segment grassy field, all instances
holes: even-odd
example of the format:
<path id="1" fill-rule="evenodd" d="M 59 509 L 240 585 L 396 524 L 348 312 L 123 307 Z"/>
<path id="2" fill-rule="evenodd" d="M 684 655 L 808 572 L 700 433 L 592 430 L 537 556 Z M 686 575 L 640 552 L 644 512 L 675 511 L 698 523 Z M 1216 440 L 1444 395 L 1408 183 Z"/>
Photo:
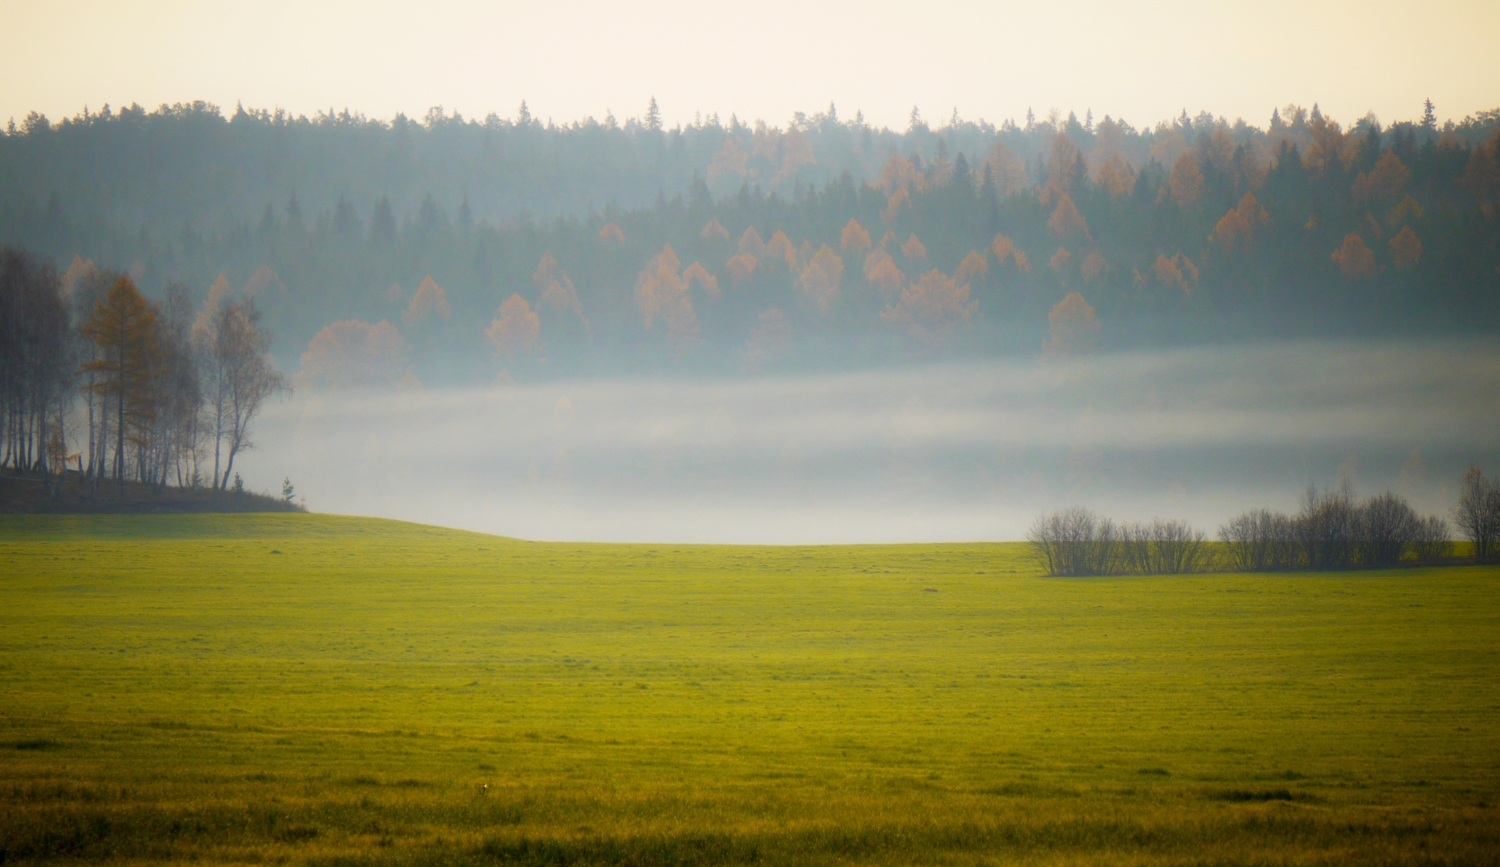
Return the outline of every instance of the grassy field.
<path id="1" fill-rule="evenodd" d="M 1341 574 L 1047 579 L 1015 544 L 779 548 L 539 544 L 384 521 L 301 515 L 8 517 L 0 519 L 0 862 L 57 859 L 349 864 L 1068 863 L 1500 863 L 1500 570 L 1469 567 Z"/>

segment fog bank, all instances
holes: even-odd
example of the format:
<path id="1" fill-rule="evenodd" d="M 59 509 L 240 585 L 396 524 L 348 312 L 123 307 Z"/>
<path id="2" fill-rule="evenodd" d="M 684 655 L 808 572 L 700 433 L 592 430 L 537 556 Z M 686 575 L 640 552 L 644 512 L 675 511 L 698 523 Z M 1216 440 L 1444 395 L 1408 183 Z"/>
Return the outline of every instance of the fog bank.
<path id="1" fill-rule="evenodd" d="M 1308 343 L 1114 355 L 1061 363 L 1030 360 L 884 370 L 842 375 L 717 380 L 605 379 L 410 393 L 307 393 L 267 410 L 242 467 L 251 488 L 276 489 L 287 474 L 315 511 L 391 517 L 533 539 L 596 541 L 795 543 L 999 540 L 1020 538 L 1036 513 L 1081 502 L 1119 518 L 1182 517 L 1210 532 L 1244 507 L 1292 507 L 1302 486 L 1348 476 L 1362 495 L 1394 488 L 1425 512 L 1447 512 L 1461 471 L 1476 460 L 1493 469 L 1500 454 L 1500 355 L 1493 341 L 1457 343 Z"/>

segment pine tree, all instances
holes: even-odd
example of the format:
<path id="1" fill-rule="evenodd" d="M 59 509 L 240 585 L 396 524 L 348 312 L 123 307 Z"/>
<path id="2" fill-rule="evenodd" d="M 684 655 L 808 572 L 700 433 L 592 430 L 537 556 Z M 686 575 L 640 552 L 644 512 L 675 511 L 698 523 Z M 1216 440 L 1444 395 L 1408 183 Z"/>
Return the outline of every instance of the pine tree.
<path id="1" fill-rule="evenodd" d="M 650 99 L 646 113 L 645 120 L 645 124 L 646 128 L 652 131 L 660 131 L 662 128 L 662 122 L 658 105 L 653 95 Z"/>

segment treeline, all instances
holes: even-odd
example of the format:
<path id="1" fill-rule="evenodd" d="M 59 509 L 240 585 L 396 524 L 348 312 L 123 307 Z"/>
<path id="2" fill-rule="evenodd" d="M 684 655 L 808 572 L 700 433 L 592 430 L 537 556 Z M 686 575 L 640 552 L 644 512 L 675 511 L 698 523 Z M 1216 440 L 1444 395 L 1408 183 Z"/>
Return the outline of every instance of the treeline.
<path id="1" fill-rule="evenodd" d="M 662 129 L 652 110 L 641 120 L 545 124 L 529 116 L 467 120 L 435 111 L 422 121 L 382 122 L 331 112 L 311 119 L 194 105 L 80 115 L 57 124 L 33 116 L 0 140 L 0 236 L 62 263 L 95 261 L 129 269 L 139 285 L 187 284 L 198 297 L 222 277 L 258 300 L 286 365 L 316 368 L 308 381 L 380 384 L 466 380 L 670 367 L 715 370 L 880 363 L 906 358 L 1049 350 L 1061 352 L 1217 338 L 1492 329 L 1500 318 L 1500 112 L 1439 125 L 1429 105 L 1420 120 L 1384 125 L 1369 116 L 1346 128 L 1317 111 L 1287 105 L 1264 128 L 1202 114 L 1139 129 L 1114 118 L 1053 117 L 997 126 L 955 118 L 934 129 L 916 116 L 901 134 L 823 112 L 777 128 L 709 118 L 684 128 Z"/>
<path id="2" fill-rule="evenodd" d="M 160 490 L 173 482 L 180 487 L 228 490 L 236 456 L 251 445 L 249 429 L 266 400 L 289 386 L 268 358 L 270 335 L 258 327 L 259 314 L 252 300 L 219 296 L 195 310 L 183 285 L 169 285 L 163 302 L 149 303 L 127 275 L 87 268 L 64 283 L 55 268 L 22 251 L 0 247 L 0 469 L 17 476 L 38 473 L 56 498 L 71 463 L 87 494 L 97 497 L 104 482 L 113 481 L 122 500 L 129 480 Z"/>
<path id="3" fill-rule="evenodd" d="M 1440 516 L 1420 516 L 1403 498 L 1388 492 L 1358 502 L 1348 484 L 1330 489 L 1307 488 L 1300 510 L 1292 515 L 1259 508 L 1235 517 L 1218 530 L 1219 545 L 1208 544 L 1205 534 L 1184 522 L 1155 520 L 1141 524 L 1118 524 L 1079 506 L 1039 517 L 1026 536 L 1035 557 L 1050 576 L 1081 576 L 1122 574 L 1178 574 L 1222 570 L 1253 572 L 1340 570 L 1449 562 L 1455 552 L 1450 523 Z M 1492 562 L 1500 552 L 1500 486 L 1473 467 L 1463 478 L 1459 501 L 1452 515 L 1476 562 Z"/>

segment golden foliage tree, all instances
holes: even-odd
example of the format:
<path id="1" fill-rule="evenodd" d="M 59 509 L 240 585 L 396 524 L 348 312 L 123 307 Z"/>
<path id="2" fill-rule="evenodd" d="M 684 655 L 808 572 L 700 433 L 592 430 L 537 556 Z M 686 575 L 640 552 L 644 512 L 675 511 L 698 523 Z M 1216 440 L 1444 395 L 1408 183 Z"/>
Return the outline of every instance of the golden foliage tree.
<path id="1" fill-rule="evenodd" d="M 753 255 L 741 253 L 732 257 L 727 262 L 725 268 L 731 278 L 731 286 L 737 289 L 742 283 L 753 275 L 757 267 L 757 260 Z"/>
<path id="2" fill-rule="evenodd" d="M 826 313 L 832 306 L 839 290 L 844 269 L 842 259 L 825 244 L 819 248 L 803 271 L 799 280 L 799 286 L 803 295 L 818 311 Z"/>
<path id="3" fill-rule="evenodd" d="M 445 322 L 451 318 L 452 312 L 444 291 L 429 274 L 422 282 L 413 296 L 406 311 L 402 314 L 402 324 L 407 327 L 414 327 L 435 316 Z"/>
<path id="4" fill-rule="evenodd" d="M 1004 267 L 1008 262 L 1014 266 L 1019 273 L 1029 273 L 1030 265 L 1025 253 L 1018 249 L 1012 240 L 1002 233 L 997 235 L 992 245 L 992 250 L 996 257 L 997 267 Z"/>
<path id="5" fill-rule="evenodd" d="M 899 217 L 902 211 L 911 207 L 910 197 L 906 187 L 902 187 L 888 197 L 886 209 L 882 212 L 882 219 L 888 226 L 894 224 Z"/>
<path id="6" fill-rule="evenodd" d="M 540 319 L 525 299 L 518 294 L 514 294 L 500 305 L 497 316 L 486 330 L 485 335 L 495 349 L 497 356 L 502 362 L 522 357 L 534 353 L 538 347 L 540 332 Z"/>
<path id="7" fill-rule="evenodd" d="M 961 327 L 970 322 L 977 314 L 978 302 L 970 299 L 970 286 L 947 277 L 939 270 L 933 269 L 903 288 L 899 300 L 880 314 L 883 320 L 902 330 L 920 346 L 927 349 L 935 349 L 946 345 Z"/>
<path id="8" fill-rule="evenodd" d="M 954 279 L 960 282 L 969 282 L 975 279 L 984 277 L 988 271 L 988 259 L 976 250 L 971 250 L 961 262 L 954 275 Z"/>
<path id="9" fill-rule="evenodd" d="M 682 279 L 687 289 L 691 289 L 696 284 L 709 299 L 716 299 L 720 297 L 720 290 L 717 278 L 698 262 L 694 261 L 683 273 Z"/>
<path id="10" fill-rule="evenodd" d="M 1087 223 L 1069 195 L 1065 192 L 1057 196 L 1057 205 L 1047 223 L 1048 229 L 1060 239 L 1079 238 L 1087 239 L 1091 237 Z"/>
<path id="11" fill-rule="evenodd" d="M 860 225 L 856 219 L 851 218 L 842 231 L 841 236 L 841 250 L 846 253 L 862 254 L 871 249 L 872 241 L 870 234 Z"/>
<path id="12" fill-rule="evenodd" d="M 927 251 L 925 246 L 913 232 L 901 247 L 902 254 L 909 262 L 919 259 L 925 259 L 927 255 Z"/>
<path id="13" fill-rule="evenodd" d="M 687 285 L 680 275 L 680 261 L 670 245 L 666 245 L 660 254 L 652 259 L 638 276 L 635 293 L 635 299 L 646 329 L 650 330 L 658 319 L 662 321 L 672 342 L 680 345 L 691 341 L 697 337 L 699 328 Z"/>
<path id="14" fill-rule="evenodd" d="M 762 260 L 766 255 L 766 244 L 756 229 L 752 226 L 746 229 L 738 243 L 738 249 L 741 254 L 749 255 L 758 261 Z"/>
<path id="15" fill-rule="evenodd" d="M 1183 298 L 1190 297 L 1200 275 L 1199 268 L 1187 257 L 1179 253 L 1170 259 L 1163 254 L 1159 254 L 1152 267 L 1151 274 L 1157 284 L 1173 293 L 1179 293 Z M 1136 281 L 1138 285 L 1148 280 L 1137 273 Z"/>
<path id="16" fill-rule="evenodd" d="M 1350 233 L 1346 237 L 1340 247 L 1333 252 L 1331 259 L 1338 264 L 1340 272 L 1346 279 L 1353 280 L 1365 279 L 1374 276 L 1377 270 L 1374 254 L 1357 233 Z"/>
<path id="17" fill-rule="evenodd" d="M 712 187 L 721 191 L 740 187 L 746 180 L 749 175 L 748 163 L 749 155 L 742 151 L 734 137 L 726 137 L 723 145 L 711 158 L 707 171 L 707 183 Z"/>
<path id="18" fill-rule="evenodd" d="M 1203 197 L 1205 189 L 1205 179 L 1197 162 L 1190 154 L 1183 152 L 1174 163 L 1169 178 L 1169 188 L 1171 197 L 1178 207 L 1186 210 L 1198 203 Z"/>
<path id="19" fill-rule="evenodd" d="M 1236 207 L 1231 209 L 1219 220 L 1209 238 L 1210 242 L 1218 246 L 1225 254 L 1253 251 L 1255 237 L 1264 228 L 1270 225 L 1269 215 L 1251 192 L 1247 192 Z"/>
<path id="20" fill-rule="evenodd" d="M 1073 257 L 1071 253 L 1063 247 L 1059 247 L 1049 260 L 1049 268 L 1061 278 L 1065 280 L 1068 274 Z"/>
<path id="21" fill-rule="evenodd" d="M 1101 328 L 1094 308 L 1087 304 L 1080 292 L 1069 292 L 1048 314 L 1050 339 L 1043 344 L 1046 356 L 1062 358 L 1076 356 L 1092 351 L 1096 344 Z"/>
<path id="22" fill-rule="evenodd" d="M 817 164 L 811 146 L 802 132 L 795 127 L 791 127 L 782 138 L 782 163 L 773 183 L 784 183 L 793 179 L 801 169 Z"/>
<path id="23" fill-rule="evenodd" d="M 620 244 L 624 242 L 625 236 L 621 228 L 612 221 L 605 224 L 600 230 L 598 234 L 599 238 L 604 242 L 608 244 Z"/>
<path id="24" fill-rule="evenodd" d="M 926 178 L 917 167 L 898 152 L 893 151 L 883 166 L 876 184 L 888 197 L 893 195 L 899 190 L 904 190 L 909 187 L 916 192 L 923 192 L 926 187 Z"/>
<path id="25" fill-rule="evenodd" d="M 768 259 L 780 262 L 793 269 L 797 262 L 797 250 L 783 230 L 777 230 L 766 244 L 765 254 Z"/>
<path id="26" fill-rule="evenodd" d="M 729 234 L 726 228 L 716 219 L 711 219 L 703 228 L 700 233 L 701 238 L 708 241 L 727 241 L 729 238 Z"/>
<path id="27" fill-rule="evenodd" d="M 1096 174 L 1095 183 L 1098 188 L 1103 191 L 1113 200 L 1117 201 L 1127 198 L 1133 193 L 1136 181 L 1136 174 L 1128 161 L 1120 153 L 1115 153 L 1105 160 Z"/>
<path id="28" fill-rule="evenodd" d="M 867 282 L 879 292 L 884 299 L 888 299 L 901 288 L 905 281 L 905 276 L 889 253 L 882 248 L 876 248 L 867 255 L 863 267 L 863 272 Z"/>
<path id="29" fill-rule="evenodd" d="M 1389 242 L 1393 263 L 1396 268 L 1403 269 L 1413 267 L 1419 263 L 1423 252 L 1422 243 L 1409 225 L 1401 229 Z"/>
<path id="30" fill-rule="evenodd" d="M 1085 283 L 1092 283 L 1098 281 L 1106 273 L 1108 266 L 1105 257 L 1097 250 L 1092 250 L 1082 264 L 1080 270 Z"/>
<path id="31" fill-rule="evenodd" d="M 300 360 L 300 368 L 296 378 L 298 386 L 313 389 L 324 387 L 335 389 L 394 387 L 410 372 L 409 347 L 399 331 L 387 320 L 374 324 L 361 320 L 346 320 L 330 324 L 315 335 Z"/>
<path id="32" fill-rule="evenodd" d="M 156 315 L 129 277 L 120 277 L 97 302 L 81 332 L 94 345 L 95 357 L 83 364 L 83 371 L 94 375 L 93 390 L 116 412 L 115 431 L 116 436 L 115 471 L 123 499 L 124 493 L 126 439 L 144 430 L 155 417 L 153 375 L 159 350 L 156 334 Z"/>
<path id="33" fill-rule="evenodd" d="M 1388 150 L 1383 153 L 1369 173 L 1360 173 L 1353 182 L 1352 193 L 1355 201 L 1361 204 L 1394 201 L 1403 196 L 1410 181 L 1410 172 L 1394 152 Z"/>

